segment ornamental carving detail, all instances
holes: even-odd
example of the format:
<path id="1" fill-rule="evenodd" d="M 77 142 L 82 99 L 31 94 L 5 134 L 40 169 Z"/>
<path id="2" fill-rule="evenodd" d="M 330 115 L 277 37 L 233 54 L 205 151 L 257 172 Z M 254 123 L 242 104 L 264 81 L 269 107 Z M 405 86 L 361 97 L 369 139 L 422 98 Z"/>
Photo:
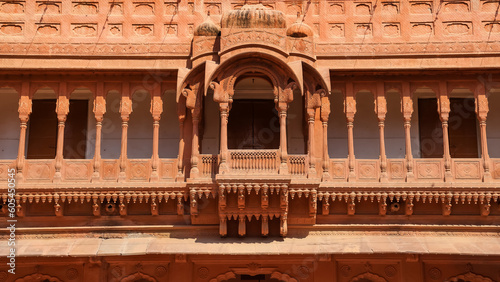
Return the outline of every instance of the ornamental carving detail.
<path id="1" fill-rule="evenodd" d="M 473 282 L 493 282 L 493 280 L 487 277 L 476 274 L 472 272 L 468 272 L 468 273 L 463 274 L 447 279 L 447 281 L 452 282 L 468 281 Z"/>
<path id="2" fill-rule="evenodd" d="M 285 37 L 277 34 L 262 30 L 252 29 L 248 29 L 248 30 L 232 33 L 228 35 L 221 38 L 221 50 L 225 50 L 233 46 L 244 44 L 249 44 L 253 43 L 261 45 L 263 44 L 270 45 L 274 46 L 282 50 L 286 50 L 286 44 Z"/>

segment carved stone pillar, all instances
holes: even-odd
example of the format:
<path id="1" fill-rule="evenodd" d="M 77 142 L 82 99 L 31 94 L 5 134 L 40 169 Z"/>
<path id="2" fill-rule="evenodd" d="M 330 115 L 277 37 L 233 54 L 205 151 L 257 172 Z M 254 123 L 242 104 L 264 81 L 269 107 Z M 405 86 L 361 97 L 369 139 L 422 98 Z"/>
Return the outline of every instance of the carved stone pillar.
<path id="1" fill-rule="evenodd" d="M 288 174 L 288 167 L 287 163 L 288 159 L 287 146 L 287 137 L 286 130 L 287 114 L 288 106 L 293 100 L 293 91 L 298 88 L 296 82 L 291 82 L 280 92 L 278 96 L 277 107 L 279 113 L 280 121 L 280 149 L 281 163 L 279 169 L 279 174 Z"/>
<path id="2" fill-rule="evenodd" d="M 183 182 L 184 180 L 184 174 L 183 170 L 184 166 L 184 148 L 185 144 L 184 135 L 184 121 L 186 117 L 186 113 L 185 100 L 183 99 L 179 99 L 179 101 L 177 111 L 179 123 L 180 136 L 179 139 L 178 163 L 177 167 L 178 171 L 177 173 L 176 180 L 178 182 Z"/>
<path id="3" fill-rule="evenodd" d="M 24 179 L 23 173 L 25 158 L 26 131 L 27 127 L 27 123 L 32 110 L 32 101 L 29 96 L 29 82 L 23 82 L 22 84 L 21 93 L 18 110 L 19 114 L 20 124 L 20 135 L 17 160 L 16 164 L 17 170 L 16 177 L 18 181 L 23 181 Z"/>
<path id="4" fill-rule="evenodd" d="M 213 100 L 219 104 L 221 124 L 220 131 L 221 131 L 220 140 L 220 158 L 219 173 L 222 174 L 229 172 L 228 157 L 227 132 L 228 118 L 232 100 L 231 99 L 229 93 L 223 86 L 216 82 L 211 82 L 209 86 L 214 92 L 213 96 Z"/>
<path id="5" fill-rule="evenodd" d="M 489 109 L 488 102 L 488 98 L 487 98 L 484 84 L 478 84 L 475 95 L 476 101 L 476 114 L 480 124 L 481 148 L 483 164 L 483 182 L 489 182 L 492 178 L 490 170 L 490 160 L 488 152 L 488 148 L 486 130 L 486 124 L 487 116 Z"/>
<path id="6" fill-rule="evenodd" d="M 415 177 L 413 171 L 413 158 L 411 144 L 411 119 L 413 111 L 413 105 L 412 94 L 410 90 L 410 86 L 409 82 L 403 82 L 402 87 L 402 91 L 401 95 L 402 97 L 401 110 L 403 114 L 404 121 L 405 139 L 405 148 L 406 170 L 407 168 L 406 175 L 406 181 L 409 182 L 413 181 Z"/>
<path id="7" fill-rule="evenodd" d="M 321 113 L 320 115 L 322 123 L 323 133 L 323 156 L 322 165 L 323 169 L 322 180 L 325 181 L 331 180 L 331 177 L 329 173 L 329 166 L 330 160 L 328 152 L 328 123 L 330 111 L 330 104 L 328 96 L 326 91 L 323 91 L 321 97 Z"/>
<path id="8" fill-rule="evenodd" d="M 443 145 L 444 153 L 443 155 L 445 171 L 445 181 L 452 181 L 453 177 L 451 171 L 451 159 L 449 145 L 448 125 L 448 121 L 450 110 L 450 104 L 448 95 L 447 82 L 442 80 L 439 84 L 438 108 L 438 110 L 442 124 L 443 136 Z"/>
<path id="9" fill-rule="evenodd" d="M 121 149 L 120 160 L 120 165 L 119 182 L 123 182 L 126 178 L 127 156 L 128 127 L 129 117 L 132 111 L 132 101 L 130 95 L 130 86 L 128 82 L 124 82 L 122 89 L 122 94 L 120 107 L 120 111 L 122 123 Z"/>
<path id="10" fill-rule="evenodd" d="M 159 181 L 159 175 L 158 171 L 159 163 L 159 130 L 161 115 L 163 111 L 163 102 L 161 98 L 161 89 L 159 86 L 154 89 L 154 92 L 152 98 L 150 111 L 152 115 L 153 119 L 153 131 L 152 164 L 151 181 Z"/>
<path id="11" fill-rule="evenodd" d="M 197 96 L 197 88 L 193 89 L 185 88 L 182 93 L 185 98 L 186 96 L 186 106 L 191 112 L 193 126 L 192 130 L 192 139 L 191 162 L 191 167 L 190 178 L 195 178 L 199 177 L 198 159 L 199 157 L 199 125 L 201 110 L 201 105 L 200 100 Z"/>
<path id="12" fill-rule="evenodd" d="M 348 176 L 348 181 L 353 183 L 356 179 L 355 168 L 355 160 L 353 138 L 353 124 L 354 118 L 356 111 L 356 102 L 354 94 L 353 83 L 350 81 L 346 83 L 346 88 L 344 106 L 344 110 L 346 115 L 348 135 L 348 167 L 349 171 Z"/>
<path id="13" fill-rule="evenodd" d="M 104 90 L 104 82 L 97 82 L 97 88 L 96 95 L 94 101 L 94 105 L 93 110 L 96 121 L 96 126 L 95 147 L 93 167 L 92 182 L 99 181 L 100 177 L 101 153 L 102 126 L 103 116 L 106 111 L 106 101 L 103 94 Z"/>
<path id="14" fill-rule="evenodd" d="M 280 234 L 282 237 L 286 237 L 288 230 L 287 224 L 288 206 L 288 188 L 286 187 L 282 187 L 281 191 L 280 200 L 281 213 L 280 222 Z"/>
<path id="15" fill-rule="evenodd" d="M 315 134 L 314 134 L 315 112 L 316 112 L 315 108 L 308 108 L 307 111 L 308 133 L 308 155 L 309 159 L 308 178 L 311 178 L 316 176 L 317 174 L 315 166 L 314 149 L 315 140 L 314 139 Z"/>
<path id="16" fill-rule="evenodd" d="M 228 103 L 221 103 L 220 106 L 221 131 L 220 142 L 220 146 L 221 146 L 220 150 L 221 158 L 220 162 L 219 173 L 223 174 L 229 172 L 228 157 L 227 131 L 229 111 L 230 110 L 229 105 Z"/>
<path id="17" fill-rule="evenodd" d="M 59 182 L 62 178 L 61 171 L 63 159 L 64 143 L 64 133 L 65 123 L 67 116 L 69 112 L 69 101 L 67 93 L 67 82 L 61 82 L 59 88 L 59 93 L 56 110 L 58 122 L 58 130 L 56 150 L 54 182 Z"/>
<path id="18" fill-rule="evenodd" d="M 320 90 L 313 93 L 307 93 L 310 95 L 307 100 L 307 109 L 308 133 L 308 147 L 309 163 L 308 176 L 309 178 L 317 176 L 316 165 L 316 159 L 314 155 L 315 151 L 315 133 L 314 129 L 316 113 L 316 109 L 321 108 L 321 96 L 324 90 Z"/>
<path id="19" fill-rule="evenodd" d="M 375 109 L 377 116 L 379 128 L 379 135 L 380 139 L 379 143 L 380 161 L 380 170 L 381 168 L 380 182 L 388 182 L 387 164 L 387 160 L 385 144 L 385 133 L 384 135 L 385 120 L 387 109 L 385 94 L 385 87 L 383 82 L 377 82 L 377 92 L 375 102 Z"/>

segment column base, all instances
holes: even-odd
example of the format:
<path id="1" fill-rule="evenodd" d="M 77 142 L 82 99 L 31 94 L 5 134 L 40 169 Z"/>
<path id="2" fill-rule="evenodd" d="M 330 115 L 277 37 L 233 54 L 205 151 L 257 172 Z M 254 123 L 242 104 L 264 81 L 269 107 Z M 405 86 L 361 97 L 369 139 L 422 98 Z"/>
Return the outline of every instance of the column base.
<path id="1" fill-rule="evenodd" d="M 389 181 L 388 174 L 387 172 L 382 172 L 379 180 L 382 183 L 384 183 Z"/>
<path id="2" fill-rule="evenodd" d="M 483 175 L 483 182 L 490 182 L 492 180 L 492 176 L 490 172 L 488 171 L 489 172 L 485 172 Z"/>
<path id="3" fill-rule="evenodd" d="M 94 171 L 92 175 L 91 182 L 99 182 L 100 180 L 100 175 L 98 171 Z"/>
<path id="4" fill-rule="evenodd" d="M 157 170 L 153 170 L 155 171 L 152 171 L 150 178 L 150 182 L 158 182 L 159 180 L 159 174 Z"/>
<path id="5" fill-rule="evenodd" d="M 53 180 L 54 183 L 58 183 L 62 181 L 62 175 L 60 171 L 56 171 L 54 175 Z"/>
<path id="6" fill-rule="evenodd" d="M 323 182 L 327 182 L 332 180 L 332 178 L 328 171 L 323 171 L 322 180 Z"/>
<path id="7" fill-rule="evenodd" d="M 288 167 L 287 163 L 283 163 L 283 161 L 280 165 L 279 172 L 279 174 L 283 174 L 285 175 L 289 174 Z"/>
<path id="8" fill-rule="evenodd" d="M 413 172 L 407 172 L 406 178 L 406 182 L 414 182 L 415 180 L 415 176 Z"/>

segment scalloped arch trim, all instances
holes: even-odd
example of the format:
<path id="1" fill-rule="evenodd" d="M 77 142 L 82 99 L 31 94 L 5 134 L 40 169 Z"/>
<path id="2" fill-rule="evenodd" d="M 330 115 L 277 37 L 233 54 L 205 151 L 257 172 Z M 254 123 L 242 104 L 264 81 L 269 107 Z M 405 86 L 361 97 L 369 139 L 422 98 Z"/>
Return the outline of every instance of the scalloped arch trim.
<path id="1" fill-rule="evenodd" d="M 273 271 L 275 272 L 271 273 L 271 278 L 279 280 L 283 282 L 298 282 L 298 280 L 294 278 L 293 278 L 287 274 L 282 273 L 277 271 Z M 232 271 L 230 271 L 223 274 L 221 274 L 214 278 L 209 281 L 210 282 L 221 282 L 226 281 L 230 279 L 236 279 L 236 274 Z"/>
<path id="2" fill-rule="evenodd" d="M 154 278 L 141 272 L 137 272 L 135 273 L 130 275 L 120 280 L 122 282 L 132 282 L 136 280 L 137 279 L 143 279 L 152 282 L 156 282 L 158 281 Z"/>
<path id="3" fill-rule="evenodd" d="M 15 280 L 15 282 L 27 282 L 42 281 L 47 280 L 51 282 L 63 282 L 63 280 L 59 279 L 59 278 L 44 274 L 36 273 Z"/>
<path id="4" fill-rule="evenodd" d="M 373 282 L 386 282 L 388 281 L 384 278 L 378 275 L 368 272 L 361 274 L 351 279 L 350 282 L 354 282 L 359 281 L 362 279 L 367 279 Z"/>
<path id="5" fill-rule="evenodd" d="M 487 277 L 483 276 L 470 272 L 463 274 L 449 278 L 446 282 L 457 282 L 460 280 L 474 282 L 494 282 L 493 280 Z"/>

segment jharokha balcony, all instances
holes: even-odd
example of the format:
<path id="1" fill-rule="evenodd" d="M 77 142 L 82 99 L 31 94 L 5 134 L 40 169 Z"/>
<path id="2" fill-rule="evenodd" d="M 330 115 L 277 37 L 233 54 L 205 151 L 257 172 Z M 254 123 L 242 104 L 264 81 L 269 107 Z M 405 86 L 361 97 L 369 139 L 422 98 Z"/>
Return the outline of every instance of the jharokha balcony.
<path id="1" fill-rule="evenodd" d="M 147 215 L 165 219 L 172 224 L 220 224 L 220 235 L 228 235 L 228 221 L 239 220 L 238 235 L 246 235 L 245 224 L 253 216 L 260 220 L 262 235 L 268 235 L 271 220 L 279 219 L 279 233 L 285 237 L 289 224 L 341 223 L 346 222 L 367 223 L 377 217 L 378 222 L 398 222 L 401 217 L 385 218 L 387 214 L 411 216 L 411 222 L 420 223 L 426 214 L 455 215 L 447 218 L 450 223 L 466 223 L 476 219 L 488 225 L 492 205 L 498 205 L 500 176 L 499 113 L 488 109 L 500 107 L 499 90 L 494 81 L 485 82 L 472 75 L 454 78 L 438 73 L 432 76 L 401 75 L 388 77 L 376 76 L 330 77 L 334 83 L 327 85 L 305 72 L 306 81 L 318 81 L 316 86 L 305 83 L 301 88 L 295 82 L 274 84 L 279 80 L 265 73 L 244 73 L 230 84 L 215 80 L 207 87 L 197 82 L 197 74 L 187 75 L 176 90 L 175 74 L 163 75 L 161 81 L 145 73 L 124 73 L 119 76 L 105 73 L 82 76 L 70 73 L 33 74 L 10 74 L 2 84 L 2 159 L 0 168 L 3 172 L 15 167 L 17 184 L 17 216 L 29 218 L 42 213 L 50 226 L 62 216 L 76 225 L 88 224 L 99 225 L 100 216 L 130 217 L 146 224 L 155 223 Z M 359 204 L 364 217 L 356 217 Z M 36 221 L 26 220 L 22 223 L 28 227 Z M 8 195 L 5 191 L 1 196 L 5 204 Z M 489 150 L 497 157 L 490 159 Z"/>

